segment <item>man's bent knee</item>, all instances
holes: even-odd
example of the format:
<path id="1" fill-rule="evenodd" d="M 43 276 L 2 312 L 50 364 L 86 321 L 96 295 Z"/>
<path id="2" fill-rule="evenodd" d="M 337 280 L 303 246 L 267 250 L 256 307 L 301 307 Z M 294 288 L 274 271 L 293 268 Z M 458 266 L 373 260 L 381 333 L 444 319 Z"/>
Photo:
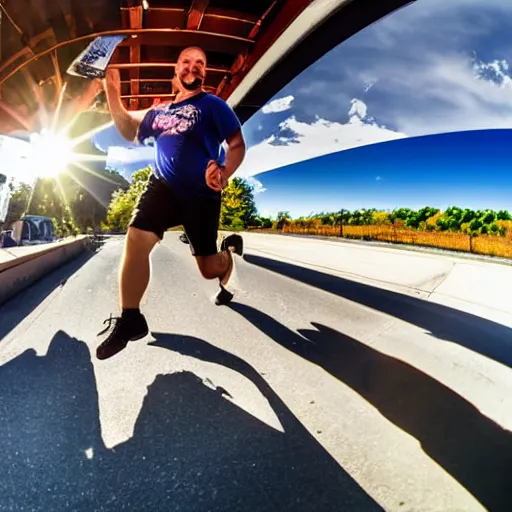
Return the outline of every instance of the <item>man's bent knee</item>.
<path id="1" fill-rule="evenodd" d="M 214 279 L 219 277 L 219 270 L 217 261 L 215 260 L 215 256 L 211 257 L 196 257 L 199 270 L 201 274 L 204 278 L 209 280 Z"/>
<path id="2" fill-rule="evenodd" d="M 160 239 L 155 233 L 130 226 L 128 229 L 126 237 L 126 244 L 130 251 L 139 251 L 149 253 Z"/>
<path id="3" fill-rule="evenodd" d="M 214 279 L 218 277 L 218 272 L 215 267 L 205 266 L 199 266 L 199 269 L 201 274 L 204 278 L 209 280 Z"/>

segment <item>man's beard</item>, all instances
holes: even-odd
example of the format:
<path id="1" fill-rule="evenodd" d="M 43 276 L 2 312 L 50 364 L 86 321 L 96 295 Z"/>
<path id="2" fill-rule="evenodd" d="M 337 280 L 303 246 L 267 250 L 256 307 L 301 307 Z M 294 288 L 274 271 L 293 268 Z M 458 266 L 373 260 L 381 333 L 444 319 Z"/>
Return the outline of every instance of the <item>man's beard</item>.
<path id="1" fill-rule="evenodd" d="M 185 89 L 189 91 L 193 91 L 197 89 L 202 86 L 204 80 L 200 77 L 196 77 L 191 83 L 188 83 L 184 81 L 184 80 L 180 78 L 180 82 Z"/>

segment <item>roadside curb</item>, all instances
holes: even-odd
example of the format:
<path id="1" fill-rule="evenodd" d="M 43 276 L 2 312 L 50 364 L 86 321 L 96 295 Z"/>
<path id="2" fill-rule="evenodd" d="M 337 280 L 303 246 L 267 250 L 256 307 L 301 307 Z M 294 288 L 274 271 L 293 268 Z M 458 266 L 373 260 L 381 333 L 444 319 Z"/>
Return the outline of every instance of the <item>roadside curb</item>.
<path id="1" fill-rule="evenodd" d="M 31 285 L 38 280 L 55 269 L 71 260 L 90 247 L 92 241 L 87 237 L 75 240 L 56 243 L 39 251 L 35 251 L 32 253 L 10 259 L 0 264 L 0 305 L 2 305 L 14 296 Z"/>

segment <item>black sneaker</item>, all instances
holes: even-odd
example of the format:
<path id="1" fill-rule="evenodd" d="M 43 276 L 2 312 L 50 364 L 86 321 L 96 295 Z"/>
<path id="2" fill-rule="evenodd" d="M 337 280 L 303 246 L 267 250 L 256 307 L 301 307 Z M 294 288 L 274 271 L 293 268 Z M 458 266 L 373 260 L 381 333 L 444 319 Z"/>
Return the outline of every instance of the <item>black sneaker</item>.
<path id="1" fill-rule="evenodd" d="M 135 341 L 143 338 L 149 333 L 149 329 L 145 317 L 141 314 L 131 317 L 112 317 L 112 315 L 102 323 L 108 323 L 107 327 L 97 335 L 100 336 L 109 330 L 113 325 L 113 329 L 105 341 L 103 341 L 96 351 L 96 355 L 98 359 L 103 360 L 113 356 L 125 348 L 129 341 Z"/>
<path id="2" fill-rule="evenodd" d="M 230 275 L 228 279 L 228 283 L 223 284 L 221 280 L 219 280 L 219 284 L 220 288 L 219 291 L 215 297 L 215 305 L 226 305 L 230 303 L 234 297 L 233 293 L 229 291 L 226 287 L 233 276 L 235 269 L 235 263 L 232 255 L 233 253 L 243 256 L 243 239 L 241 235 L 235 234 L 231 234 L 223 239 L 221 245 L 221 251 L 229 250 L 231 261 Z"/>
<path id="3" fill-rule="evenodd" d="M 234 297 L 234 294 L 230 292 L 226 289 L 222 283 L 220 283 L 220 289 L 216 296 L 215 297 L 215 304 L 220 306 L 221 305 L 226 305 L 230 303 Z"/>
<path id="4" fill-rule="evenodd" d="M 221 243 L 221 251 L 225 250 L 230 249 L 236 254 L 243 256 L 243 239 L 241 235 L 237 234 L 231 234 L 224 238 Z"/>

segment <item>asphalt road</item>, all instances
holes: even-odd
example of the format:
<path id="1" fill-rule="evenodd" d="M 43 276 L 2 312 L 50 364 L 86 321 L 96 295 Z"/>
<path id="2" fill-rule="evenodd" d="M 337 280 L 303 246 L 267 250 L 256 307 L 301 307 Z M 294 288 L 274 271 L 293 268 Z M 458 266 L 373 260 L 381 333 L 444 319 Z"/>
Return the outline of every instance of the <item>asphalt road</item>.
<path id="1" fill-rule="evenodd" d="M 360 249 L 339 248 L 320 240 L 304 242 L 286 237 L 247 236 L 246 259 L 237 259 L 236 275 L 237 297 L 230 307 L 216 307 L 211 300 L 217 285 L 201 279 L 187 246 L 178 241 L 178 233 L 169 233 L 152 255 L 153 276 L 142 306 L 153 334 L 106 361 L 96 361 L 94 354 L 103 320 L 117 313 L 117 272 L 123 239 L 111 238 L 95 256 L 85 255 L 55 272 L 0 308 L 0 511 L 294 511 L 490 511 L 512 510 L 512 359 L 510 325 L 434 301 L 427 287 L 440 287 L 440 269 L 450 263 L 442 257 L 430 257 L 432 279 L 410 286 L 414 265 L 426 266 L 418 260 L 396 260 L 376 247 L 363 257 Z M 316 253 L 351 271 L 349 276 L 307 263 Z M 387 279 L 401 282 L 395 288 L 371 274 L 381 263 L 397 274 Z M 365 266 L 367 277 L 357 276 L 356 265 Z"/>

